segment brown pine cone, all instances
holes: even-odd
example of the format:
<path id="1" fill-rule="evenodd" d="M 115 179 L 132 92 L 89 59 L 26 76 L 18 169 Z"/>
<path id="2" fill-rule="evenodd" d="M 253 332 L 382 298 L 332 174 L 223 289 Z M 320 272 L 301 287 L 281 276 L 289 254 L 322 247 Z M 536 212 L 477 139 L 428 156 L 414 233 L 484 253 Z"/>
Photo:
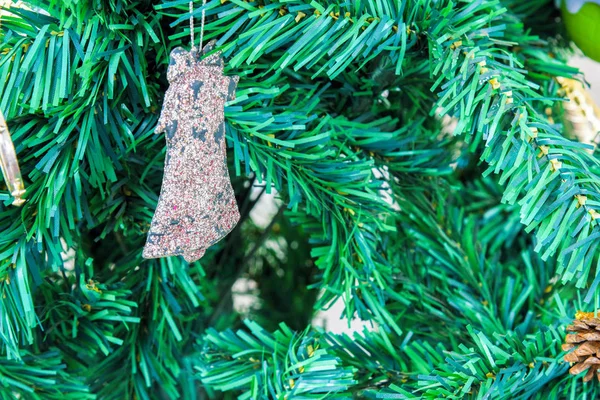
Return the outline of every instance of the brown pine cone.
<path id="1" fill-rule="evenodd" d="M 568 370 L 571 374 L 576 375 L 586 370 L 589 370 L 583 378 L 584 382 L 589 382 L 595 375 L 600 382 L 600 318 L 594 317 L 594 313 L 588 313 L 578 312 L 573 323 L 566 328 L 567 331 L 575 333 L 566 335 L 566 343 L 561 346 L 564 351 L 573 350 L 564 356 L 564 360 L 571 363 L 576 363 Z"/>

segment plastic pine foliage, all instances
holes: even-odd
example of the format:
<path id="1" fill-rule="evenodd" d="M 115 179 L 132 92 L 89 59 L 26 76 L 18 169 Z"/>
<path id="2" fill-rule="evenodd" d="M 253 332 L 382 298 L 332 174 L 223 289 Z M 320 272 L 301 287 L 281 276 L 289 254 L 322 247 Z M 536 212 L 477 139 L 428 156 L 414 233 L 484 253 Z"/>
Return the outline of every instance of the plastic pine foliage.
<path id="1" fill-rule="evenodd" d="M 168 55 L 175 46 L 189 46 L 189 0 L 30 0 L 4 5 L 0 15 L 0 106 L 8 121 L 27 187 L 26 205 L 14 208 L 7 190 L 0 190 L 0 399 L 307 399 L 340 398 L 407 399 L 588 399 L 600 396 L 599 385 L 569 374 L 561 347 L 566 327 L 578 310 L 598 310 L 600 219 L 600 162 L 593 147 L 564 134 L 560 77 L 585 79 L 565 61 L 572 50 L 552 1 L 482 0 L 223 0 L 193 1 L 197 32 L 202 11 L 206 12 L 205 40 L 215 39 L 226 61 L 225 74 L 240 75 L 237 97 L 225 107 L 229 165 L 241 214 L 240 226 L 195 264 L 176 258 L 143 261 L 141 253 L 160 188 L 165 154 L 164 138 L 154 133 L 165 90 Z M 345 304 L 341 319 L 363 319 L 368 325 L 361 333 L 338 334 L 310 326 L 315 314 L 337 302 Z M 262 226 L 252 215 L 265 214 L 263 203 L 275 194 L 279 207 Z M 255 283 L 240 294 L 253 299 L 249 308 L 239 307 L 240 282 Z"/>

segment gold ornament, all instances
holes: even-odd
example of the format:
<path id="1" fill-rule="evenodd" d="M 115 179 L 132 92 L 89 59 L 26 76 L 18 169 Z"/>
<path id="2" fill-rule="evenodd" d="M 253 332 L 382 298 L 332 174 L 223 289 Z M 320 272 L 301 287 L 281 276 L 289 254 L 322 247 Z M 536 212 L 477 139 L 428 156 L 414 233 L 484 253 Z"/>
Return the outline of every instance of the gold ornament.
<path id="1" fill-rule="evenodd" d="M 598 134 L 600 131 L 600 107 L 595 103 L 593 98 L 583 84 L 579 81 L 562 77 L 558 77 L 557 82 L 561 85 L 560 94 L 569 100 L 568 102 L 562 102 L 561 104 L 564 110 L 563 121 L 565 126 L 566 132 L 576 137 L 579 142 L 591 145 L 595 148 L 598 146 Z M 547 113 L 552 120 L 552 111 L 550 108 Z M 589 152 L 593 153 L 595 149 L 590 149 Z"/>

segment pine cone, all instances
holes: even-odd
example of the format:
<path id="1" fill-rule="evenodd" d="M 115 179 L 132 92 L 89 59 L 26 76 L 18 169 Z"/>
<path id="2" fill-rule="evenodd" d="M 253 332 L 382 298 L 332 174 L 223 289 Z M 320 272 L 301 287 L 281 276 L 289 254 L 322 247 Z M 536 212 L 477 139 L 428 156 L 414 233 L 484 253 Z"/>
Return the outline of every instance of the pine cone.
<path id="1" fill-rule="evenodd" d="M 577 375 L 585 370 L 589 370 L 583 378 L 583 382 L 589 382 L 595 375 L 600 382 L 600 318 L 594 317 L 594 313 L 588 313 L 578 312 L 573 323 L 566 328 L 566 330 L 574 333 L 566 335 L 566 343 L 561 346 L 564 351 L 573 350 L 564 356 L 564 360 L 568 362 L 575 363 L 569 370 L 570 374 Z"/>

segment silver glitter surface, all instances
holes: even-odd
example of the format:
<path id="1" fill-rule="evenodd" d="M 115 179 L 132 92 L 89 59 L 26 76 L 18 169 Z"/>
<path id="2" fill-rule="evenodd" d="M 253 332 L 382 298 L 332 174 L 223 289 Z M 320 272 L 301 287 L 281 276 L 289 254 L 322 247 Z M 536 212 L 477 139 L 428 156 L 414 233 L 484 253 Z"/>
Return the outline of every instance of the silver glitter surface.
<path id="1" fill-rule="evenodd" d="M 170 85 L 166 93 L 156 132 L 165 132 L 167 148 L 163 181 L 159 200 L 143 252 L 143 258 L 153 258 L 182 255 L 189 263 L 202 258 L 206 249 L 223 238 L 235 227 L 240 217 L 230 180 L 226 162 L 224 103 L 235 98 L 235 91 L 239 77 L 223 76 L 224 65 L 220 53 L 213 54 L 201 60 L 197 52 L 177 48 L 172 51 L 167 76 Z M 204 55 L 214 48 L 214 40 L 203 49 Z"/>

